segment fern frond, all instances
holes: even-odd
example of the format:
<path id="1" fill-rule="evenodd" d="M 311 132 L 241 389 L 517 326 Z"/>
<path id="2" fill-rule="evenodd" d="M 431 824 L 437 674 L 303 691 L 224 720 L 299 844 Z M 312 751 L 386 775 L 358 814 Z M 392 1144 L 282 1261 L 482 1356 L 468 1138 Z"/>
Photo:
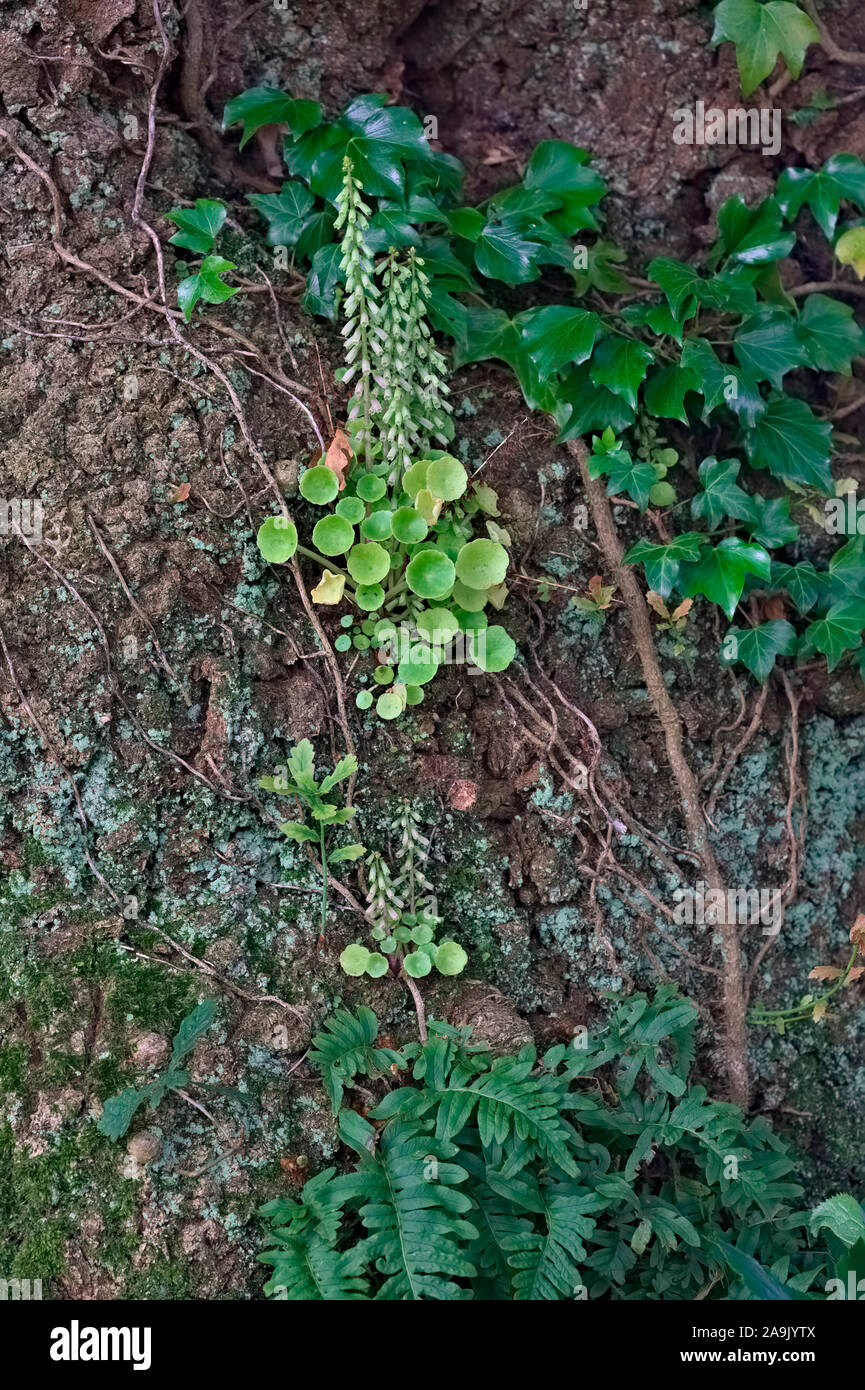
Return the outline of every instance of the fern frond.
<path id="1" fill-rule="evenodd" d="M 495 1173 L 489 1172 L 487 1176 L 491 1189 L 523 1209 L 537 1214 L 543 1218 L 544 1229 L 505 1235 L 502 1242 L 513 1274 L 514 1297 L 518 1300 L 535 1300 L 546 1301 L 572 1298 L 581 1282 L 579 1265 L 588 1255 L 582 1240 L 591 1236 L 596 1224 L 589 1213 L 606 1205 L 603 1200 L 573 1181 L 539 1180 L 532 1174 L 522 1174 L 519 1178 L 502 1181 Z"/>
<path id="2" fill-rule="evenodd" d="M 409 1112 L 417 1119 L 434 1109 L 436 1113 L 436 1138 L 449 1142 L 475 1117 L 483 1149 L 501 1146 L 511 1139 L 518 1141 L 524 1150 L 526 1162 L 537 1155 L 575 1177 L 578 1171 L 571 1152 L 576 1135 L 560 1113 L 565 1103 L 565 1091 L 560 1082 L 546 1074 L 534 1075 L 535 1056 L 533 1048 L 525 1048 L 517 1057 L 496 1059 L 488 1071 L 472 1077 L 465 1065 L 457 1066 L 445 1077 L 444 1066 L 428 1068 L 424 1077 L 426 1089 L 416 1093 Z M 431 1060 L 439 1060 L 434 1050 L 430 1048 Z"/>
<path id="3" fill-rule="evenodd" d="M 456 1188 L 469 1177 L 465 1168 L 446 1160 L 457 1150 L 451 1145 L 439 1144 L 413 1124 L 393 1119 L 382 1132 L 377 1153 L 361 1155 L 356 1173 L 334 1183 L 339 1191 L 364 1200 L 359 1216 L 370 1234 L 363 1244 L 385 1280 L 375 1298 L 389 1301 L 426 1299 L 449 1300 L 468 1298 L 469 1291 L 454 1282 L 455 1278 L 473 1279 L 477 1271 L 466 1255 L 467 1243 L 478 1238 L 476 1226 L 460 1218 L 472 1208 L 471 1199 Z"/>
<path id="4" fill-rule="evenodd" d="M 335 1249 L 341 1233 L 342 1207 L 346 1199 L 335 1180 L 336 1168 L 330 1167 L 306 1182 L 299 1203 L 283 1197 L 261 1207 L 261 1216 L 272 1225 L 265 1243 L 268 1248 L 258 1256 L 259 1262 L 272 1266 L 273 1274 L 263 1288 L 268 1296 L 291 1301 L 368 1299 L 368 1284 L 363 1276 L 368 1260 L 361 1243 L 342 1253 Z"/>
<path id="5" fill-rule="evenodd" d="M 367 1006 L 361 1006 L 355 1015 L 346 1010 L 338 1010 L 314 1037 L 309 1057 L 321 1069 L 324 1083 L 335 1115 L 339 1109 L 345 1089 L 358 1074 L 376 1076 L 389 1071 L 392 1065 L 405 1066 L 403 1055 L 392 1049 L 375 1048 L 374 1044 L 378 1034 L 378 1024 L 375 1014 Z"/>
<path id="6" fill-rule="evenodd" d="M 486 1164 L 480 1154 L 463 1148 L 459 1160 L 469 1173 L 469 1182 L 466 1189 L 472 1199 L 472 1220 L 478 1229 L 478 1239 L 471 1244 L 467 1253 L 478 1269 L 480 1278 L 488 1282 L 494 1291 L 490 1296 L 500 1299 L 511 1299 L 513 1272 L 509 1262 L 509 1250 L 505 1244 L 506 1238 L 525 1238 L 533 1235 L 533 1227 L 530 1221 L 518 1215 L 515 1206 L 486 1182 Z"/>
<path id="7" fill-rule="evenodd" d="M 331 1301 L 366 1300 L 369 1296 L 369 1286 L 363 1274 L 367 1261 L 362 1244 L 341 1253 L 332 1248 L 316 1230 L 302 1239 L 286 1237 L 275 1248 L 264 1251 L 257 1257 L 259 1262 L 272 1266 L 273 1274 L 264 1286 L 265 1293 L 274 1298 L 289 1301 Z"/>

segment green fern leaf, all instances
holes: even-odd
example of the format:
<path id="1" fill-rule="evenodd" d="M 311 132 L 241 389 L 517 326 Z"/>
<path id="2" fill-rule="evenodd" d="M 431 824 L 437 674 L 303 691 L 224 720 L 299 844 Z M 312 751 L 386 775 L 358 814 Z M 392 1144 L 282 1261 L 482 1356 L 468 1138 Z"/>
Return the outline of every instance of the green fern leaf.
<path id="1" fill-rule="evenodd" d="M 293 1301 L 333 1301 L 367 1299 L 369 1295 L 368 1283 L 363 1276 L 369 1259 L 363 1241 L 342 1253 L 335 1248 L 341 1233 L 343 1195 L 335 1178 L 336 1169 L 331 1166 L 306 1182 L 299 1203 L 282 1196 L 260 1208 L 262 1217 L 272 1225 L 266 1244 L 270 1247 L 258 1256 L 259 1261 L 272 1267 L 274 1273 L 264 1286 L 265 1293 L 274 1298 Z"/>
<path id="2" fill-rule="evenodd" d="M 543 1217 L 544 1230 L 504 1236 L 503 1243 L 512 1270 L 515 1299 L 547 1301 L 573 1298 L 582 1281 L 578 1265 L 588 1256 L 583 1239 L 592 1236 L 596 1224 L 589 1213 L 604 1206 L 603 1200 L 573 1181 L 537 1180 L 532 1173 L 503 1182 L 495 1173 L 488 1173 L 490 1187 L 526 1210 Z"/>
<path id="3" fill-rule="evenodd" d="M 302 1239 L 286 1237 L 276 1248 L 264 1251 L 257 1257 L 260 1262 L 271 1266 L 274 1272 L 264 1286 L 265 1293 L 274 1298 L 291 1301 L 330 1301 L 365 1300 L 369 1297 L 367 1280 L 362 1277 L 367 1255 L 361 1243 L 342 1254 L 333 1249 L 316 1230 Z"/>
<path id="4" fill-rule="evenodd" d="M 453 1055 L 446 1056 L 439 1038 L 423 1049 L 425 1090 L 405 1089 L 393 1092 L 373 1113 L 373 1118 L 385 1118 L 398 1114 L 417 1120 L 436 1110 L 436 1139 L 450 1142 L 474 1117 L 484 1149 L 502 1145 L 512 1136 L 526 1145 L 526 1161 L 536 1154 L 573 1176 L 578 1174 L 570 1149 L 576 1135 L 559 1113 L 565 1102 L 564 1088 L 558 1080 L 546 1074 L 532 1075 L 536 1059 L 533 1048 L 524 1048 L 517 1057 L 496 1059 L 487 1071 L 473 1077 L 470 1070 L 479 1064 L 474 1058 L 462 1059 L 448 1071 Z"/>
<path id="5" fill-rule="evenodd" d="M 376 1076 L 389 1071 L 392 1065 L 405 1066 L 403 1055 L 391 1049 L 381 1049 L 373 1047 L 378 1033 L 378 1024 L 375 1014 L 367 1006 L 361 1006 L 355 1016 L 346 1010 L 338 1010 L 314 1037 L 309 1059 L 321 1068 L 325 1088 L 331 1101 L 334 1115 L 338 1112 L 345 1089 L 358 1074 Z"/>
<path id="6" fill-rule="evenodd" d="M 360 1218 L 370 1234 L 363 1243 L 367 1255 L 385 1279 L 375 1298 L 389 1301 L 426 1299 L 449 1300 L 469 1298 L 470 1291 L 454 1282 L 455 1278 L 472 1279 L 477 1271 L 466 1255 L 467 1242 L 478 1240 L 477 1228 L 460 1217 L 471 1209 L 471 1199 L 455 1188 L 469 1177 L 465 1168 L 446 1161 L 457 1151 L 453 1145 L 440 1144 L 416 1125 L 393 1119 L 381 1133 L 377 1154 L 361 1156 L 355 1173 L 334 1181 L 334 1193 L 340 1200 L 361 1199 Z"/>

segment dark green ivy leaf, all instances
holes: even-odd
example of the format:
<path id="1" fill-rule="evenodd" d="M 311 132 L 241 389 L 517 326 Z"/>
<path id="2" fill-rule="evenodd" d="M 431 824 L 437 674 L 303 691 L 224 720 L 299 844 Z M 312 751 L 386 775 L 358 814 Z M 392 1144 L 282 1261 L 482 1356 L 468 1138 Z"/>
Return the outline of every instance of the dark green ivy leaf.
<path id="1" fill-rule="evenodd" d="M 803 400 L 774 392 L 769 399 L 766 410 L 753 427 L 745 432 L 745 445 L 751 465 L 763 468 L 782 480 L 816 487 L 827 495 L 833 490 L 830 464 L 832 431 L 830 424 L 818 420 Z"/>
<path id="2" fill-rule="evenodd" d="M 746 520 L 752 539 L 769 549 L 776 549 L 792 543 L 798 538 L 799 527 L 790 520 L 789 511 L 789 498 L 765 498 L 759 495 L 751 495 L 749 499 L 752 510 L 752 517 Z"/>
<path id="3" fill-rule="evenodd" d="M 585 363 L 572 369 L 555 387 L 555 408 L 553 413 L 560 428 L 559 443 L 609 426 L 615 433 L 622 430 L 634 422 L 635 412 L 622 397 L 615 395 L 606 388 L 595 384 L 591 378 L 589 366 Z"/>
<path id="4" fill-rule="evenodd" d="M 671 258 L 659 257 L 650 262 L 647 273 L 654 282 L 660 285 L 666 296 L 675 320 L 692 317 L 698 303 L 722 312 L 745 313 L 756 307 L 756 297 L 752 284 L 745 277 L 727 271 L 709 278 L 701 276 L 695 268 Z"/>
<path id="5" fill-rule="evenodd" d="M 202 262 L 197 273 L 187 276 L 178 283 L 178 302 L 184 314 L 184 318 L 188 322 L 196 303 L 200 301 L 207 303 L 223 303 L 238 292 L 237 288 L 227 285 L 221 280 L 221 276 L 228 271 L 236 268 L 235 263 L 218 256 L 206 256 Z"/>
<path id="6" fill-rule="evenodd" d="M 760 682 L 766 681 L 773 668 L 778 655 L 794 655 L 797 648 L 797 636 L 792 624 L 786 620 L 774 619 L 765 622 L 754 628 L 745 629 L 730 627 L 725 635 L 722 646 L 722 661 L 729 666 L 737 661 L 745 665 Z"/>
<path id="7" fill-rule="evenodd" d="M 771 578 L 772 586 L 784 590 L 790 597 L 795 606 L 800 613 L 807 613 L 815 604 L 823 588 L 820 576 L 810 561 L 802 561 L 795 566 L 773 561 Z"/>
<path id="8" fill-rule="evenodd" d="M 293 136 L 298 137 L 321 122 L 321 108 L 318 102 L 302 99 L 294 99 L 276 89 L 264 87 L 256 87 L 243 92 L 226 104 L 223 117 L 223 130 L 241 122 L 243 128 L 240 150 L 246 145 L 258 129 L 266 125 L 277 124 L 287 124 Z"/>
<path id="9" fill-rule="evenodd" d="M 788 312 L 775 306 L 760 305 L 752 316 L 746 319 L 736 333 L 733 345 L 736 357 L 745 369 L 751 372 L 757 380 L 766 380 L 780 390 L 784 375 L 799 366 L 807 364 L 808 358 L 798 332 L 795 318 Z"/>
<path id="10" fill-rule="evenodd" d="M 798 335 L 809 364 L 816 369 L 837 372 L 850 376 L 852 358 L 865 354 L 865 333 L 857 323 L 850 307 L 828 296 L 812 293 L 806 299 L 798 324 Z"/>
<path id="11" fill-rule="evenodd" d="M 778 179 L 777 194 L 779 204 L 788 221 L 794 221 L 803 206 L 808 205 L 828 241 L 834 238 L 841 202 L 845 199 L 853 204 L 861 211 L 865 211 L 865 165 L 861 159 L 851 154 L 840 153 L 831 156 L 820 170 L 789 168 L 783 171 Z"/>
<path id="12" fill-rule="evenodd" d="M 369 227 L 365 235 L 365 240 L 369 249 L 375 253 L 385 251 L 392 247 L 420 244 L 420 235 L 412 223 L 414 219 L 408 212 L 396 207 L 391 207 L 374 213 L 370 220 Z"/>
<path id="13" fill-rule="evenodd" d="M 474 246 L 475 262 L 480 273 L 489 278 L 500 280 L 509 285 L 526 283 L 539 277 L 538 259 L 540 248 L 539 243 L 526 239 L 521 218 L 507 215 L 487 221 Z"/>
<path id="14" fill-rule="evenodd" d="M 825 617 L 808 624 L 802 639 L 800 653 L 805 656 L 816 649 L 826 656 L 828 668 L 830 672 L 836 667 L 845 651 L 858 649 L 862 642 L 862 631 L 865 626 L 865 599 L 848 599 L 831 605 Z"/>
<path id="15" fill-rule="evenodd" d="M 283 182 L 280 194 L 249 194 L 247 199 L 268 221 L 268 241 L 270 245 L 295 246 L 303 230 L 308 215 L 314 205 L 314 197 L 304 185 L 298 181 Z"/>
<path id="16" fill-rule="evenodd" d="M 767 4 L 755 0 L 723 0 L 715 9 L 715 27 L 712 39 L 713 46 L 727 40 L 734 42 L 743 94 L 748 97 L 773 70 L 779 55 L 783 56 L 791 75 L 796 79 L 800 75 L 808 45 L 819 41 L 819 32 L 813 22 L 797 5 L 784 0 L 768 0 Z"/>
<path id="17" fill-rule="evenodd" d="M 575 288 L 578 295 L 583 295 L 590 286 L 607 293 L 623 293 L 631 288 L 630 283 L 616 267 L 626 262 L 627 258 L 626 252 L 612 242 L 605 240 L 596 240 L 592 246 L 578 248 L 580 252 L 585 251 L 585 269 L 578 268 L 575 251 L 573 272 Z"/>
<path id="18" fill-rule="evenodd" d="M 730 366 L 720 361 L 712 346 L 706 339 L 699 337 L 689 337 L 684 345 L 681 356 L 681 366 L 686 369 L 695 373 L 700 383 L 696 388 L 704 397 L 703 420 L 707 419 L 714 409 L 723 404 L 728 393 L 733 379 Z"/>
<path id="19" fill-rule="evenodd" d="M 700 391 L 701 379 L 696 371 L 680 363 L 653 369 L 647 379 L 643 393 L 644 405 L 649 414 L 661 418 L 673 418 L 688 424 L 688 417 L 684 402 L 685 395 L 690 391 Z"/>
<path id="20" fill-rule="evenodd" d="M 577 365 L 583 362 L 591 355 L 594 342 L 601 323 L 599 316 L 594 312 L 565 306 L 554 305 L 524 311 L 518 317 L 523 342 L 542 379 L 570 364 Z"/>
<path id="21" fill-rule="evenodd" d="M 702 489 L 691 498 L 691 516 L 706 518 L 711 529 L 715 527 L 727 516 L 746 521 L 753 520 L 754 514 L 751 499 L 735 481 L 742 465 L 737 459 L 720 460 L 710 456 L 699 465 L 699 478 Z"/>
<path id="22" fill-rule="evenodd" d="M 341 248 L 339 243 L 330 243 L 323 246 L 314 254 L 303 298 L 303 305 L 309 312 L 330 319 L 334 318 L 336 313 L 336 288 L 343 280 L 343 273 L 340 267 Z"/>
<path id="23" fill-rule="evenodd" d="M 641 459 L 633 459 L 625 449 L 617 449 L 606 453 L 592 454 L 589 460 L 589 473 L 592 478 L 603 476 L 607 479 L 607 496 L 625 493 L 636 502 L 641 512 L 648 507 L 651 490 L 657 480 L 653 465 Z"/>
<path id="24" fill-rule="evenodd" d="M 781 210 L 775 197 L 768 197 L 752 209 L 747 206 L 742 194 L 737 194 L 722 205 L 717 216 L 720 237 L 713 253 L 715 259 L 724 258 L 731 264 L 746 266 L 757 266 L 778 260 L 789 254 L 795 243 L 795 233 L 784 229 Z"/>
<path id="25" fill-rule="evenodd" d="M 592 380 L 596 385 L 605 387 L 614 394 L 623 397 L 632 408 L 637 409 L 637 390 L 645 378 L 648 367 L 654 360 L 654 353 L 641 342 L 617 336 L 608 336 L 596 344 L 591 360 L 590 371 Z"/>
<path id="26" fill-rule="evenodd" d="M 627 551 L 622 562 L 630 564 L 639 562 L 643 564 L 648 585 L 663 598 L 667 598 L 678 582 L 681 561 L 696 561 L 705 539 L 703 533 L 691 532 L 678 535 L 667 545 L 640 539 Z"/>
<path id="27" fill-rule="evenodd" d="M 523 180 L 526 187 L 556 194 L 560 203 L 560 210 L 549 214 L 549 220 L 563 235 L 570 236 L 582 228 L 597 229 L 597 221 L 588 208 L 600 201 L 606 191 L 604 180 L 594 171 L 585 167 L 589 158 L 588 152 L 567 142 L 556 140 L 546 140 L 537 145 L 529 161 Z"/>
<path id="28" fill-rule="evenodd" d="M 227 214 L 224 204 L 216 200 L 197 199 L 193 208 L 174 208 L 166 214 L 166 218 L 176 224 L 181 229 L 170 238 L 170 243 L 176 245 L 200 255 L 205 255 L 212 249 L 216 236 L 224 224 Z"/>
<path id="29" fill-rule="evenodd" d="M 552 388 L 542 381 L 534 363 L 527 353 L 518 321 L 509 317 L 503 310 L 471 307 L 465 309 L 464 338 L 458 341 L 453 364 L 458 367 L 473 362 L 494 358 L 504 361 L 516 374 L 529 407 L 552 411 L 555 399 Z"/>
<path id="30" fill-rule="evenodd" d="M 771 561 L 767 551 L 762 546 L 747 543 L 736 537 L 728 537 L 715 547 L 706 546 L 696 563 L 683 565 L 680 586 L 685 595 L 695 596 L 701 594 L 720 606 L 731 620 L 744 588 L 746 574 L 751 573 L 768 582 L 771 576 Z"/>
<path id="31" fill-rule="evenodd" d="M 833 599 L 859 598 L 865 591 L 865 537 L 857 535 L 833 553 L 829 561 L 828 581 Z"/>

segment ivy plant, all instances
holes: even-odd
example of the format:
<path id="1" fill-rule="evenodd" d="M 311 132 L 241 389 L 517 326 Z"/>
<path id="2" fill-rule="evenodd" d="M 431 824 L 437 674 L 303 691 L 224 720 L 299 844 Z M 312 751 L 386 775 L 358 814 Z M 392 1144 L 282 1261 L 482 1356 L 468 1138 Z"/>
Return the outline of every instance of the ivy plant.
<path id="1" fill-rule="evenodd" d="M 632 503 L 627 524 L 651 509 L 662 526 L 632 537 L 625 563 L 643 565 L 648 587 L 674 612 L 688 598 L 715 604 L 731 625 L 720 655 L 765 681 L 778 658 L 825 656 L 829 669 L 851 659 L 864 671 L 865 518 L 846 525 L 827 566 L 817 567 L 803 552 L 809 515 L 832 534 L 828 512 L 850 481 L 832 476 L 833 428 L 804 398 L 824 391 L 824 374 L 848 375 L 865 350 L 865 334 L 842 298 L 821 292 L 790 295 L 781 269 L 813 216 L 840 265 L 865 274 L 865 166 L 857 156 L 837 153 L 819 170 L 784 170 L 774 193 L 752 207 L 738 194 L 720 206 L 715 242 L 699 265 L 660 255 L 645 270 L 655 294 L 609 302 L 628 287 L 623 258 L 605 237 L 601 205 L 606 188 L 586 151 L 560 140 L 544 141 L 533 151 L 520 181 L 471 208 L 464 203 L 460 162 L 430 147 L 416 114 L 377 95 L 357 98 L 331 123 L 316 105 L 258 88 L 228 105 L 226 125 L 241 124 L 244 139 L 275 115 L 287 130 L 284 153 L 299 219 L 284 228 L 269 217 L 270 240 L 284 236 L 299 265 L 308 262 L 306 304 L 312 312 L 345 319 L 352 469 L 344 488 L 315 465 L 301 490 L 313 506 L 334 507 L 318 524 L 329 550 L 321 583 L 328 602 L 347 600 L 380 616 L 363 637 L 378 643 L 398 621 L 413 623 L 427 607 L 448 612 L 487 670 L 504 669 L 514 652 L 503 628 L 490 627 L 482 644 L 485 609 L 502 601 L 506 560 L 487 492 L 464 482 L 456 452 L 442 452 L 450 422 L 443 388 L 422 408 L 422 380 L 445 382 L 422 323 L 453 340 L 453 366 L 498 359 L 514 371 L 529 407 L 552 415 L 561 440 L 590 439 L 593 475 L 605 478 L 607 495 Z M 794 72 L 813 34 L 804 11 L 781 0 L 726 0 L 716 9 L 716 35 L 748 50 L 747 84 L 781 53 Z M 375 704 L 389 718 L 417 700 L 437 661 L 403 662 Z M 777 595 L 785 616 L 764 621 L 749 600 Z M 376 391 L 376 371 L 390 384 L 406 368 L 409 392 Z M 273 518 L 259 538 L 264 554 L 280 528 Z M 281 539 L 281 559 L 296 545 L 292 525 Z M 487 536 L 473 537 L 470 523 L 483 511 Z M 330 238 L 301 250 L 303 233 Z M 684 446 L 695 455 L 689 471 L 679 466 Z M 360 692 L 360 706 L 373 704 L 369 689 Z"/>

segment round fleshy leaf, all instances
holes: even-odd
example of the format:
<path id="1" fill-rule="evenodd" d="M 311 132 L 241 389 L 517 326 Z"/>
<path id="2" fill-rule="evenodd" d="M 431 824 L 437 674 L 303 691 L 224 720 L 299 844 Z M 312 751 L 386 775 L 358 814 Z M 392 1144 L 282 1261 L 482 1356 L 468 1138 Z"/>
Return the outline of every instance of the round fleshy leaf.
<path id="1" fill-rule="evenodd" d="M 435 965 L 440 974 L 447 976 L 454 976 L 461 973 L 467 962 L 467 955 L 463 947 L 453 940 L 444 940 L 439 945 L 435 954 Z"/>
<path id="2" fill-rule="evenodd" d="M 377 684 L 386 685 L 392 685 L 394 678 L 394 672 L 392 667 L 387 665 L 378 665 L 373 672 L 373 679 Z"/>
<path id="3" fill-rule="evenodd" d="M 401 682 L 417 686 L 422 686 L 434 678 L 440 665 L 429 648 L 421 644 L 415 644 L 408 656 L 400 661 L 398 668 L 398 677 Z"/>
<path id="4" fill-rule="evenodd" d="M 364 634 L 360 633 L 353 638 L 353 645 L 356 650 L 361 651 L 365 651 L 369 649 L 370 645 L 370 639 L 365 636 Z"/>
<path id="5" fill-rule="evenodd" d="M 314 547 L 323 555 L 332 556 L 347 552 L 354 544 L 355 534 L 352 525 L 343 517 L 333 514 L 320 519 L 315 525 L 312 538 Z"/>
<path id="6" fill-rule="evenodd" d="M 502 545 L 487 538 L 480 538 L 469 542 L 462 547 L 456 561 L 456 573 L 459 580 L 469 588 L 479 590 L 488 589 L 503 582 L 508 566 L 508 553 Z"/>
<path id="7" fill-rule="evenodd" d="M 372 939 L 379 943 L 383 941 L 386 935 L 386 932 L 384 928 L 380 926 L 374 926 L 370 933 Z"/>
<path id="8" fill-rule="evenodd" d="M 403 964 L 407 974 L 413 978 L 421 978 L 429 974 L 433 964 L 425 952 L 419 951 L 408 954 L 404 959 Z"/>
<path id="9" fill-rule="evenodd" d="M 394 933 L 394 937 L 398 943 L 403 943 L 408 942 L 411 938 L 411 933 L 408 927 L 401 925 L 395 928 Z"/>
<path id="10" fill-rule="evenodd" d="M 419 630 L 431 639 L 435 636 L 441 641 L 445 641 L 455 632 L 459 630 L 459 622 L 456 616 L 448 609 L 440 607 L 435 607 L 424 610 L 416 619 L 416 625 Z"/>
<path id="11" fill-rule="evenodd" d="M 396 950 L 398 944 L 395 936 L 390 935 L 383 938 L 381 942 L 381 948 L 383 953 L 390 954 Z"/>
<path id="12" fill-rule="evenodd" d="M 384 496 L 387 489 L 384 479 L 374 474 L 365 474 L 356 481 L 356 494 L 365 502 L 370 503 L 378 501 Z"/>
<path id="13" fill-rule="evenodd" d="M 455 577 L 454 563 L 441 551 L 431 549 L 420 552 L 414 556 L 407 566 L 405 577 L 409 589 L 420 597 L 427 599 L 441 599 L 446 597 L 452 589 Z"/>
<path id="14" fill-rule="evenodd" d="M 658 481 L 651 487 L 649 497 L 650 503 L 655 506 L 669 506 L 674 504 L 676 500 L 676 493 L 671 484 L 665 481 Z"/>
<path id="15" fill-rule="evenodd" d="M 350 496 L 339 499 L 335 508 L 336 513 L 354 525 L 362 521 L 366 513 L 366 508 L 361 499 L 355 496 Z"/>
<path id="16" fill-rule="evenodd" d="M 337 651 L 344 652 L 351 649 L 352 645 L 352 637 L 347 633 L 342 633 L 335 638 L 334 646 Z"/>
<path id="17" fill-rule="evenodd" d="M 448 501 L 457 500 L 465 491 L 468 481 L 468 475 L 462 464 L 451 455 L 446 454 L 430 463 L 427 472 L 425 486 L 436 496 Z"/>
<path id="18" fill-rule="evenodd" d="M 359 691 L 355 698 L 356 706 L 360 709 L 365 710 L 371 707 L 373 700 L 372 692 L 364 689 Z"/>
<path id="19" fill-rule="evenodd" d="M 351 628 L 354 623 L 354 618 L 349 614 L 343 614 L 340 619 L 340 626 L 344 628 Z"/>
<path id="20" fill-rule="evenodd" d="M 475 664 L 487 673 L 497 673 L 505 670 L 510 664 L 516 652 L 515 643 L 503 627 L 495 625 L 471 636 L 470 643 L 470 651 Z"/>
<path id="21" fill-rule="evenodd" d="M 399 717 L 402 713 L 406 702 L 398 695 L 392 692 L 387 692 L 378 697 L 376 704 L 376 711 L 380 718 L 388 721 Z"/>
<path id="22" fill-rule="evenodd" d="M 418 492 L 426 486 L 427 471 L 429 466 L 428 461 L 421 461 L 412 465 L 406 472 L 402 481 L 403 490 L 411 497 L 415 498 Z"/>
<path id="23" fill-rule="evenodd" d="M 291 559 L 297 548 L 298 534 L 295 526 L 281 515 L 264 521 L 257 533 L 257 544 L 260 552 L 265 560 L 271 563 L 284 563 Z"/>
<path id="24" fill-rule="evenodd" d="M 488 625 L 488 617 L 483 611 L 473 612 L 457 607 L 453 610 L 459 622 L 460 628 L 465 634 L 486 629 Z"/>
<path id="25" fill-rule="evenodd" d="M 481 612 L 488 600 L 488 591 L 470 588 L 457 579 L 452 592 L 452 597 L 455 604 L 468 612 Z"/>
<path id="26" fill-rule="evenodd" d="M 423 541 L 426 537 L 429 529 L 426 520 L 414 507 L 405 506 L 397 509 L 392 518 L 392 529 L 394 537 L 402 544 L 413 544 Z"/>
<path id="27" fill-rule="evenodd" d="M 391 535 L 393 514 L 388 510 L 381 510 L 373 512 L 362 521 L 360 527 L 361 535 L 367 540 L 376 542 L 388 539 Z"/>
<path id="28" fill-rule="evenodd" d="M 424 924 L 414 928 L 411 933 L 411 938 L 413 942 L 419 945 L 432 941 L 433 935 L 433 929 L 428 925 Z"/>
<path id="29" fill-rule="evenodd" d="M 371 954 L 367 947 L 359 943 L 352 943 L 343 950 L 340 957 L 340 966 L 348 976 L 359 977 L 365 973 Z"/>
<path id="30" fill-rule="evenodd" d="M 353 579 L 364 587 L 379 583 L 390 571 L 390 553 L 376 542 L 365 542 L 354 546 L 348 556 L 347 567 Z"/>
<path id="31" fill-rule="evenodd" d="M 370 612 L 377 612 L 385 602 L 385 592 L 380 584 L 360 585 L 355 592 L 355 601 L 362 610 Z M 369 647 L 371 639 L 365 638 L 365 648 Z"/>
<path id="32" fill-rule="evenodd" d="M 378 978 L 387 973 L 388 967 L 388 963 L 384 955 L 376 952 L 370 954 L 365 969 L 365 973 L 373 978 Z"/>
<path id="33" fill-rule="evenodd" d="M 423 690 L 418 686 L 411 684 L 407 684 L 406 689 L 406 701 L 407 705 L 412 706 L 418 705 L 423 702 L 424 696 Z"/>
<path id="34" fill-rule="evenodd" d="M 373 636 L 377 645 L 384 646 L 397 637 L 397 628 L 391 619 L 380 619 L 375 625 Z"/>
<path id="35" fill-rule="evenodd" d="M 326 505 L 336 497 L 339 490 L 337 475 L 329 468 L 324 465 L 318 465 L 306 470 L 301 476 L 299 482 L 299 489 L 302 496 L 308 501 L 316 505 Z"/>

